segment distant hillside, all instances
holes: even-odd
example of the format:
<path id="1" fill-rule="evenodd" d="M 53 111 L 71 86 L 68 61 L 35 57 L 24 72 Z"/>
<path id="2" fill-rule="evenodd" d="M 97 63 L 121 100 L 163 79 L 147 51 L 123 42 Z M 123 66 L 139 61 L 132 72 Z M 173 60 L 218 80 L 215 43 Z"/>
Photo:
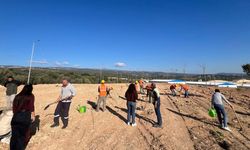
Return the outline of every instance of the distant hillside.
<path id="1" fill-rule="evenodd" d="M 242 74 L 228 74 L 223 73 L 217 74 L 209 74 L 205 75 L 193 74 L 169 73 L 161 72 L 137 71 L 115 70 L 110 70 L 106 69 L 102 70 L 95 69 L 81 68 L 63 68 L 59 67 L 47 68 L 36 67 L 32 69 L 31 78 L 31 82 L 34 84 L 58 83 L 63 77 L 67 77 L 71 79 L 71 82 L 76 83 L 99 83 L 101 79 L 103 79 L 110 83 L 115 83 L 120 82 L 118 83 L 133 81 L 138 80 L 142 78 L 147 79 L 175 79 L 192 80 L 196 81 L 201 79 L 204 80 L 230 80 L 228 81 L 239 79 L 242 77 Z M 18 66 L 0 66 L 0 82 L 3 84 L 7 76 L 12 75 L 17 79 L 23 81 L 24 83 L 27 81 L 28 71 L 28 67 Z M 247 78 L 245 74 L 243 78 Z"/>

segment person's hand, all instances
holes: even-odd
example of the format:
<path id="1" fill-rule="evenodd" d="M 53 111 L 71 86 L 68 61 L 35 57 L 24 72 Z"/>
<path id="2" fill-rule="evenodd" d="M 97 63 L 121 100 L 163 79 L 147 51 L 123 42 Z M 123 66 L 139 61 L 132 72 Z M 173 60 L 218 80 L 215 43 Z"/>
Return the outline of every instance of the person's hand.
<path id="1" fill-rule="evenodd" d="M 155 108 L 157 108 L 157 100 L 154 105 Z"/>
<path id="2" fill-rule="evenodd" d="M 32 124 L 35 120 L 35 116 L 32 115 L 31 118 Z"/>
<path id="3" fill-rule="evenodd" d="M 61 97 L 58 97 L 57 100 L 58 103 L 61 99 Z"/>

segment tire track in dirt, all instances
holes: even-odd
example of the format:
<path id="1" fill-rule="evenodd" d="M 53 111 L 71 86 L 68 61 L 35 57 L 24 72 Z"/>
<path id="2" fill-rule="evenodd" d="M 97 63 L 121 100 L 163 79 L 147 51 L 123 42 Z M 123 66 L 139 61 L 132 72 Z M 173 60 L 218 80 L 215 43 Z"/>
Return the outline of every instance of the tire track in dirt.
<path id="1" fill-rule="evenodd" d="M 143 119 L 139 119 L 139 125 L 138 127 L 141 133 L 145 140 L 151 148 L 152 149 L 194 149 L 194 147 L 192 143 L 192 140 L 189 140 L 189 137 L 188 132 L 185 126 L 183 126 L 183 120 L 178 116 L 173 114 L 173 115 L 168 113 L 170 112 L 162 108 L 169 107 L 173 108 L 172 107 L 164 97 L 165 96 L 161 96 L 161 109 L 163 120 L 163 128 L 161 129 L 156 129 L 151 126 L 148 126 Z M 157 118 L 156 117 L 154 112 L 151 116 L 147 115 L 147 113 L 143 113 L 144 115 L 141 113 L 138 114 L 141 115 L 146 118 L 152 119 L 152 116 L 155 120 Z M 147 102 L 147 106 L 148 110 L 153 109 L 153 105 Z"/>
<path id="2" fill-rule="evenodd" d="M 233 127 L 237 130 L 235 131 L 233 130 L 230 134 L 236 139 L 237 139 L 238 142 L 245 146 L 245 148 L 250 149 L 249 145 L 250 144 L 249 140 L 250 142 L 250 140 L 247 136 L 246 137 L 242 131 L 237 131 L 239 130 L 235 127 Z M 207 107 L 207 109 L 203 106 L 205 105 L 210 106 L 204 102 L 209 101 L 203 97 L 204 98 L 199 98 L 199 100 L 192 98 L 193 103 L 195 100 L 196 105 L 201 107 L 205 109 L 206 110 L 208 110 L 209 107 Z M 248 144 L 246 144 L 247 142 Z"/>
<path id="3" fill-rule="evenodd" d="M 154 150 L 166 150 L 171 148 L 169 147 L 165 147 L 168 145 L 164 145 L 158 137 L 157 137 L 148 129 L 147 128 L 141 120 L 139 118 L 139 124 L 138 129 L 141 135 L 141 137 L 142 135 L 145 141 L 148 145 L 149 149 Z"/>
<path id="4" fill-rule="evenodd" d="M 248 138 L 244 137 L 244 141 L 243 138 L 239 136 L 238 132 L 233 130 L 233 133 L 228 133 L 224 131 L 226 136 L 225 138 L 221 139 L 220 140 L 220 136 L 218 140 L 217 132 L 221 135 L 221 131 L 219 131 L 214 132 L 214 130 L 218 130 L 218 128 L 213 125 L 214 126 L 210 126 L 213 124 L 208 123 L 207 119 L 205 118 L 194 118 L 197 119 L 202 119 L 202 121 L 204 125 L 201 125 L 201 127 L 197 126 L 191 127 L 190 130 L 194 137 L 196 136 L 197 138 L 196 131 L 196 129 L 199 128 L 201 129 L 197 130 L 199 133 L 200 131 L 198 130 L 202 130 L 204 131 L 202 132 L 207 132 L 209 133 L 207 137 L 205 137 L 195 142 L 199 145 L 196 144 L 196 149 L 200 149 L 199 144 L 199 142 L 204 141 L 213 141 L 219 145 L 220 147 L 225 148 L 230 147 L 230 144 L 226 141 L 234 141 L 230 138 L 226 138 L 229 137 L 229 136 L 236 140 L 238 144 L 234 143 L 234 146 L 236 146 L 240 148 L 241 149 L 249 149 L 249 147 L 246 143 L 249 141 Z M 209 107 L 208 100 L 203 97 L 199 97 L 199 100 L 193 98 L 191 99 L 193 107 L 202 108 L 202 110 L 206 112 L 208 109 L 205 108 L 208 107 Z M 177 107 L 179 110 L 178 105 L 175 101 L 176 101 L 176 99 L 169 96 L 168 96 L 173 102 L 173 104 L 177 105 Z M 214 145 L 214 144 L 210 142 L 211 146 Z M 183 117 L 186 121 L 186 116 L 184 117 Z M 202 115 L 202 113 L 199 113 L 199 115 Z M 223 133 L 222 136 L 224 137 Z M 182 105 L 181 108 L 183 108 Z M 214 134 L 215 132 L 215 136 Z M 217 147 L 216 145 L 215 147 Z M 207 123 L 209 124 L 206 124 Z"/>
<path id="5" fill-rule="evenodd" d="M 169 96 L 165 99 L 167 99 L 169 103 L 172 107 L 173 108 L 179 112 L 180 114 L 181 112 L 179 108 L 178 105 L 175 105 L 177 104 L 172 101 L 170 100 L 172 100 L 170 96 L 168 95 Z M 186 128 L 189 134 L 189 138 L 193 141 L 193 136 L 190 130 L 186 124 L 186 121 L 184 117 L 182 115 L 181 117 Z"/>

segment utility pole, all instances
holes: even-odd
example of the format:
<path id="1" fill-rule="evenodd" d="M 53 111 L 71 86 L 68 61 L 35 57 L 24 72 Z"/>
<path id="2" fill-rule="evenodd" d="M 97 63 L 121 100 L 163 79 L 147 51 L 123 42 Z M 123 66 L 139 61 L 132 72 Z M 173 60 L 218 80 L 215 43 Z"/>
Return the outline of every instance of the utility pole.
<path id="1" fill-rule="evenodd" d="M 31 83 L 30 82 L 30 80 L 32 65 L 33 59 L 35 48 L 36 41 L 34 41 L 32 46 L 31 59 L 30 57 L 29 68 L 28 79 L 27 84 Z M 37 40 L 38 43 L 40 40 Z"/>
<path id="2" fill-rule="evenodd" d="M 117 69 L 117 83 L 119 83 L 119 73 Z"/>
<path id="3" fill-rule="evenodd" d="M 207 79 L 206 78 L 205 72 L 206 74 L 206 65 L 205 64 L 201 64 L 200 66 L 202 69 L 203 76 L 206 82 Z"/>
<path id="4" fill-rule="evenodd" d="M 99 78 L 100 83 L 102 79 L 102 67 L 100 67 Z"/>

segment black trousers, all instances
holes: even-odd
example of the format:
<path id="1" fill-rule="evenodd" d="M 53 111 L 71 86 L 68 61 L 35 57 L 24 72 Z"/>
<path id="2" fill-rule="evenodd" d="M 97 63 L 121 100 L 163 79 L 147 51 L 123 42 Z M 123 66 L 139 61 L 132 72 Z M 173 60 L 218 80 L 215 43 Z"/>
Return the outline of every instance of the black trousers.
<path id="1" fill-rule="evenodd" d="M 31 124 L 31 112 L 19 112 L 21 113 L 14 114 L 14 115 L 11 122 L 12 134 L 11 140 L 10 143 L 10 150 L 24 150 L 26 147 L 28 141 L 27 137 L 28 138 L 29 128 Z"/>
<path id="2" fill-rule="evenodd" d="M 69 115 L 69 111 L 71 102 L 59 102 L 57 105 L 56 110 L 55 108 L 54 119 L 54 123 L 58 125 L 59 125 L 59 119 L 61 116 L 61 119 L 63 123 L 64 126 L 67 126 L 68 125 Z"/>

